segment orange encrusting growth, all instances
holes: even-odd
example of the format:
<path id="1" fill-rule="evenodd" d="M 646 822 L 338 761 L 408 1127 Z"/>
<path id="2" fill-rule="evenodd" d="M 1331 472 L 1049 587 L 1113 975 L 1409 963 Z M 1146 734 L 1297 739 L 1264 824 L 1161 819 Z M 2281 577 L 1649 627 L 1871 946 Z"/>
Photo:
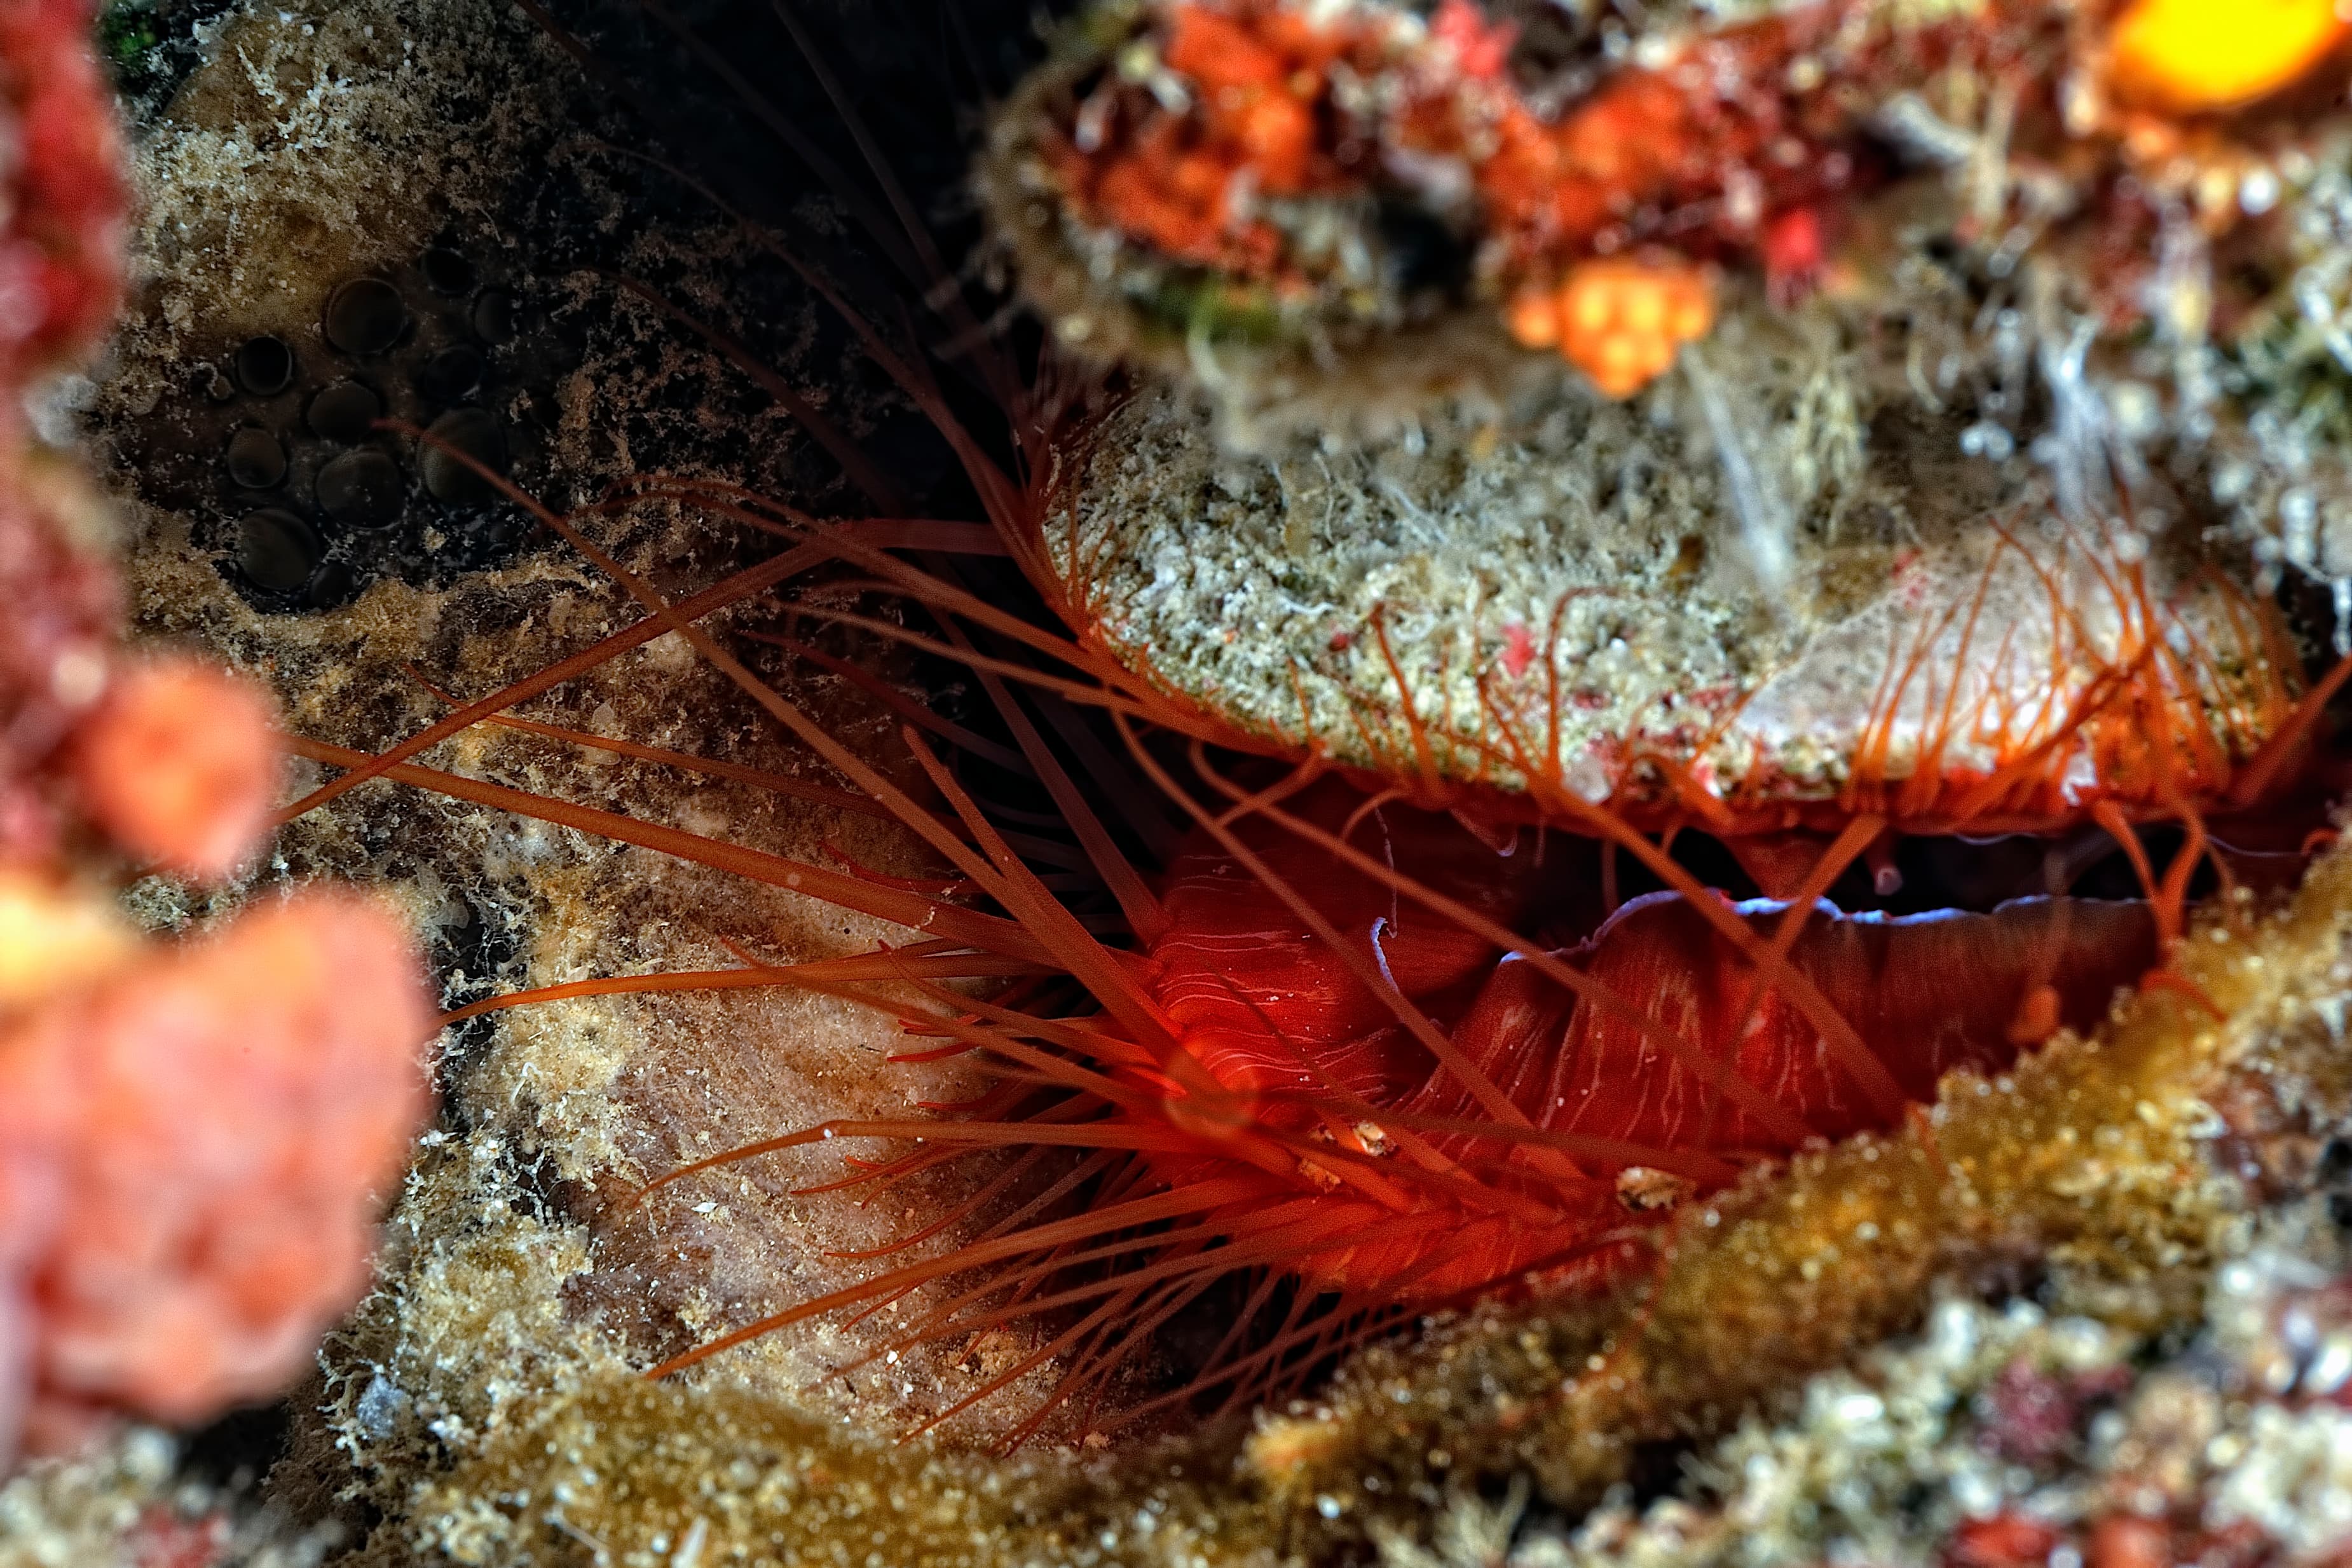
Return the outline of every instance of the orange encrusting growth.
<path id="1" fill-rule="evenodd" d="M 211 881 L 226 877 L 264 835 L 278 784 L 280 760 L 268 699 L 257 687 L 194 660 L 154 659 L 127 664 L 113 674 L 106 697 L 76 738 L 72 766 L 88 814 L 120 843 L 176 873 Z"/>
<path id="2" fill-rule="evenodd" d="M 101 980 L 61 988 L 37 1009 L 0 1013 L 0 1464 L 14 1448 L 19 1414 L 37 1447 L 68 1447 L 105 1409 L 186 1423 L 274 1393 L 304 1367 L 320 1334 L 366 1287 L 380 1195 L 394 1182 L 431 1098 L 418 1058 L 432 1016 L 404 929 L 383 909 L 352 895 L 321 889 L 246 913 L 202 939 L 126 955 Z"/>
<path id="3" fill-rule="evenodd" d="M 1379 71 L 1391 51 L 1383 27 L 1320 25 L 1292 10 L 1256 8 L 1234 13 L 1190 5 L 1172 14 L 1161 58 L 1198 88 L 1195 113 L 1158 117 L 1137 129 L 1133 148 L 1101 158 L 1074 141 L 1059 143 L 1054 152 L 1061 176 L 1085 204 L 1178 259 L 1262 277 L 1277 271 L 1284 242 L 1273 225 L 1247 213 L 1248 198 L 1344 190 L 1357 181 L 1335 149 L 1326 146 L 1318 118 L 1328 112 L 1328 68 L 1344 58 L 1361 70 Z"/>
<path id="4" fill-rule="evenodd" d="M 1682 346 L 1703 339 L 1713 323 L 1712 285 L 1703 270 L 1668 256 L 1650 258 L 1609 258 L 1578 263 L 1556 288 L 1531 287 L 1515 298 L 1506 321 L 1516 340 L 1529 348 L 1556 348 L 1608 397 L 1630 397 L 1669 369 Z"/>
<path id="5" fill-rule="evenodd" d="M 1466 0 L 1448 0 L 1429 28 L 1435 50 L 1370 9 L 1323 17 L 1273 0 L 1232 5 L 1179 4 L 1167 7 L 1158 58 L 1185 87 L 1181 107 L 1117 100 L 1098 121 L 1045 140 L 1044 152 L 1075 211 L 1179 261 L 1226 272 L 1292 294 L 1311 288 L 1281 227 L 1260 205 L 1262 198 L 1346 194 L 1369 189 L 1386 145 L 1419 157 L 1463 162 L 1476 187 L 1509 300 L 1505 319 L 1523 344 L 1557 349 L 1609 396 L 1628 396 L 1671 365 L 1675 348 L 1705 333 L 1712 319 L 1711 291 L 1690 261 L 1615 261 L 1607 253 L 1642 236 L 1643 213 L 1703 206 L 1719 195 L 1726 169 L 1757 159 L 1806 131 L 1781 88 L 1748 85 L 1715 102 L 1694 104 L 1667 69 L 1629 70 L 1560 123 L 1547 123 L 1520 99 L 1502 68 L 1511 31 L 1489 26 Z M 1852 161 L 1780 158 L 1774 214 L 1842 188 Z M 1362 123 L 1334 95 L 1334 65 L 1360 81 L 1395 71 L 1402 85 L 1389 124 Z M 1715 40 L 1713 49 L 1790 54 L 1821 29 L 1775 22 Z M 1763 214 L 1741 214 L 1714 237 L 1682 234 L 1677 242 L 1751 246 Z"/>

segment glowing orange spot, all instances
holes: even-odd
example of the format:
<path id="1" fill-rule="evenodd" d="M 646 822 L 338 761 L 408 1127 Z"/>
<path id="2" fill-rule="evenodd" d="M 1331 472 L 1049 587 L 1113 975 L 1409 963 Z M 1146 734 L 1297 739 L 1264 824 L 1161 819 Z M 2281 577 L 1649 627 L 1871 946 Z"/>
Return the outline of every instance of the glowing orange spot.
<path id="1" fill-rule="evenodd" d="M 2117 22 L 2110 39 L 2112 84 L 2120 98 L 2184 113 L 2223 109 L 2261 98 L 2298 79 L 2341 43 L 2347 28 L 2333 0 L 2136 0 Z"/>
<path id="2" fill-rule="evenodd" d="M 1561 330 L 1559 298 L 1550 290 L 1530 289 L 1515 296 L 1507 311 L 1506 325 L 1516 340 L 1528 348 L 1552 348 L 1559 344 Z"/>
<path id="3" fill-rule="evenodd" d="M 1715 311 L 1711 287 L 1704 270 L 1674 257 L 1591 259 L 1575 266 L 1557 290 L 1528 289 L 1513 298 L 1505 321 L 1517 341 L 1530 348 L 1556 348 L 1606 395 L 1619 399 L 1635 393 L 1670 368 L 1682 345 L 1703 337 L 1712 325 Z"/>

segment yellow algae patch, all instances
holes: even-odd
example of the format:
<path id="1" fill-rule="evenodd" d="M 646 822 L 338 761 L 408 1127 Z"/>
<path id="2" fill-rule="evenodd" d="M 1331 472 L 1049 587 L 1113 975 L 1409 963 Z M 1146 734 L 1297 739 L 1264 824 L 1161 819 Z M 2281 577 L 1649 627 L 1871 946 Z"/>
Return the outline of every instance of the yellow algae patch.
<path id="1" fill-rule="evenodd" d="M 2341 42 L 2347 27 L 2335 0 L 2138 0 L 2119 18 L 2110 40 L 2112 81 L 2119 95 L 2134 102 L 2186 112 L 2224 109 L 2257 99 L 2295 81 Z"/>

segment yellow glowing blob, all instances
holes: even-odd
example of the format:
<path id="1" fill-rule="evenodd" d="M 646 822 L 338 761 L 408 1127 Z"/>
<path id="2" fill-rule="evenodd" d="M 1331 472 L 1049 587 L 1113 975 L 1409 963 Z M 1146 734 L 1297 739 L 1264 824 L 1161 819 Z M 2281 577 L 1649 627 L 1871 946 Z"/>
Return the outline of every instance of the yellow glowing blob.
<path id="1" fill-rule="evenodd" d="M 129 958 L 135 949 L 131 932 L 111 902 L 84 889 L 57 884 L 21 870 L 0 871 L 0 1012 L 101 977 Z"/>
<path id="2" fill-rule="evenodd" d="M 2135 0 L 2116 23 L 2110 40 L 2112 81 L 2119 95 L 2131 100 L 2181 112 L 2217 110 L 2252 100 L 2297 79 L 2340 43 L 2347 27 L 2335 0 Z"/>

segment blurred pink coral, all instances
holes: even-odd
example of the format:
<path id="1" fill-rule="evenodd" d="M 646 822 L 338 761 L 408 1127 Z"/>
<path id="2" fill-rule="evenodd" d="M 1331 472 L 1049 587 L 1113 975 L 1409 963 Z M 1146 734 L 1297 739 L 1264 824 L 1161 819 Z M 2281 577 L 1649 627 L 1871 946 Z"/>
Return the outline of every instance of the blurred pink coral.
<path id="1" fill-rule="evenodd" d="M 184 659 L 124 659 L 106 522 L 67 462 L 34 441 L 21 410 L 30 382 L 92 344 L 119 302 L 125 190 L 110 104 L 89 47 L 89 0 L 0 0 L 0 594 L 9 611 L 0 621 L 0 1474 L 23 1443 L 56 1448 L 116 1410 L 181 1423 L 272 1393 L 299 1373 L 318 1335 L 364 1288 L 379 1193 L 394 1182 L 431 1096 L 418 1056 L 433 1017 L 404 929 L 386 910 L 346 894 L 314 889 L 248 912 L 193 942 L 142 942 L 68 849 L 99 837 L 136 860 L 203 879 L 225 878 L 266 834 L 279 759 L 266 697 L 246 683 Z"/>
<path id="2" fill-rule="evenodd" d="M 87 512 L 90 503 L 59 459 L 11 442 L 0 413 L 0 600 L 10 607 L 0 634 L 0 860 L 36 860 L 53 852 L 60 824 L 47 770 L 67 737 L 103 690 L 120 610 L 115 574 L 98 549 L 102 532 Z"/>
<path id="3" fill-rule="evenodd" d="M 266 831 L 278 779 L 279 752 L 272 734 L 270 704 L 259 688 L 188 658 L 148 660 L 118 669 L 101 704 L 82 726 L 74 747 L 72 771 L 87 817 L 126 848 L 174 872 L 207 880 L 226 877 Z"/>
<path id="4" fill-rule="evenodd" d="M 69 1433 L 82 1410 L 113 1406 L 178 1423 L 272 1392 L 299 1371 L 317 1337 L 366 1283 L 378 1190 L 394 1179 L 428 1100 L 417 1057 L 433 1019 L 400 926 L 382 909 L 347 894 L 315 890 L 240 916 L 215 936 L 146 951 L 113 977 L 52 998 L 0 1036 L 0 1363 L 13 1333 L 19 1393 L 37 1439 Z"/>

